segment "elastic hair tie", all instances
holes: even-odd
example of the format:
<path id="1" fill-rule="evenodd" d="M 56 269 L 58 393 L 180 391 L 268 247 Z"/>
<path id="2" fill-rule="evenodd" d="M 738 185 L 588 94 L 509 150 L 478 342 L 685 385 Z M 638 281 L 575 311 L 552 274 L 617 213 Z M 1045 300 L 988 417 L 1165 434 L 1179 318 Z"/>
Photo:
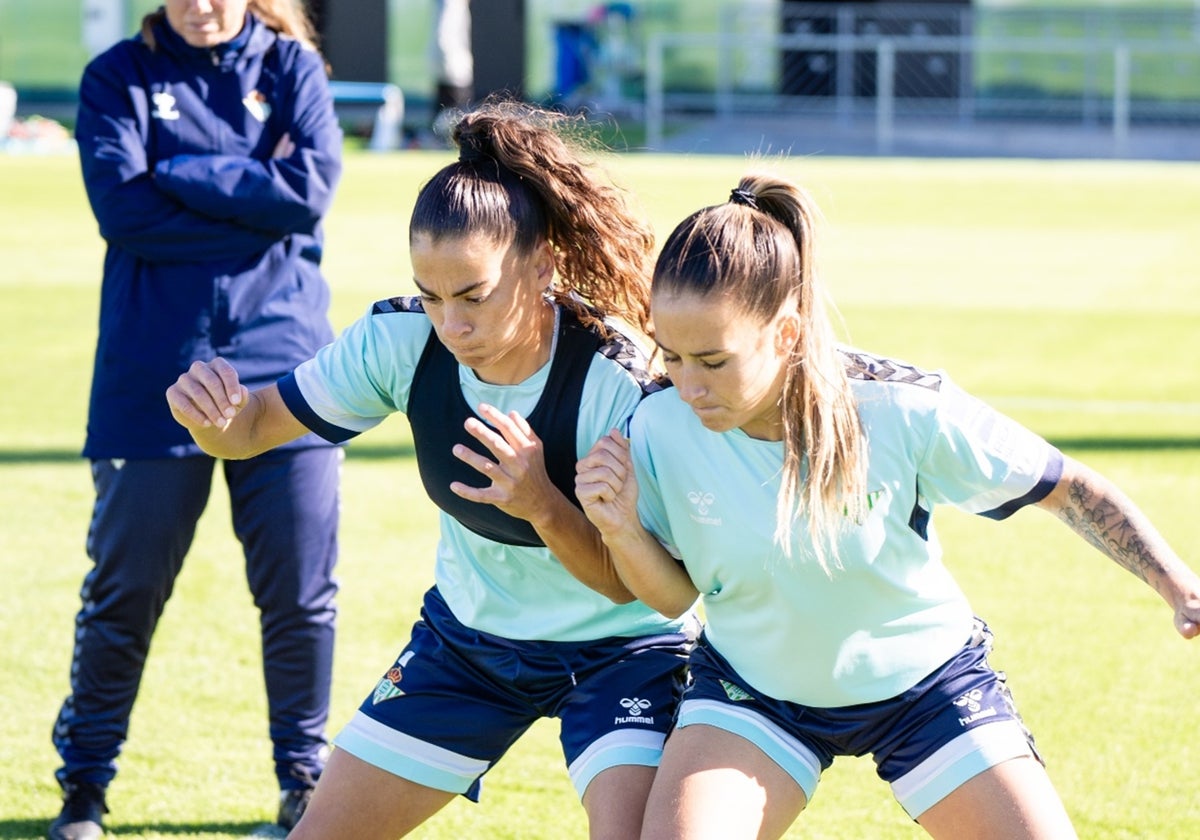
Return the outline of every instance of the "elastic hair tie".
<path id="1" fill-rule="evenodd" d="M 482 147 L 483 143 L 483 139 L 475 135 L 469 135 L 461 138 L 460 137 L 459 162 L 464 163 L 472 163 L 492 158 Z"/>
<path id="2" fill-rule="evenodd" d="M 749 207 L 756 210 L 758 209 L 757 195 L 749 189 L 738 187 L 731 190 L 729 201 L 732 203 Z"/>

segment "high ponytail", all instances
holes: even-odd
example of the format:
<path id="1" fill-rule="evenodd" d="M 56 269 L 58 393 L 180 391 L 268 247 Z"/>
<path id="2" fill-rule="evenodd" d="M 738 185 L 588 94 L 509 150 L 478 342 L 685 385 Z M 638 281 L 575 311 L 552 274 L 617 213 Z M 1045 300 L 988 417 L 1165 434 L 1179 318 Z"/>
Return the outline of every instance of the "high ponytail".
<path id="1" fill-rule="evenodd" d="M 450 133 L 460 152 L 459 160 L 443 168 L 420 190 L 410 224 L 410 238 L 420 232 L 435 238 L 480 234 L 528 250 L 545 240 L 554 249 L 558 276 L 550 294 L 589 323 L 613 315 L 646 332 L 649 328 L 649 279 L 654 238 L 649 226 L 630 211 L 624 191 L 600 176 L 586 157 L 587 145 L 578 119 L 517 102 L 492 100 L 460 118 Z"/>
<path id="2" fill-rule="evenodd" d="M 743 177 L 726 203 L 702 209 L 683 221 L 665 242 L 653 275 L 653 293 L 715 295 L 744 313 L 769 321 L 785 307 L 796 307 L 801 321 L 800 338 L 792 349 L 780 399 L 783 422 L 784 462 L 777 508 L 776 542 L 789 553 L 794 519 L 804 513 L 818 561 L 829 572 L 830 547 L 837 565 L 835 533 L 862 516 L 866 495 L 866 446 L 846 371 L 825 306 L 825 297 L 816 270 L 814 239 L 820 216 L 817 206 L 801 188 L 787 181 L 764 174 Z"/>

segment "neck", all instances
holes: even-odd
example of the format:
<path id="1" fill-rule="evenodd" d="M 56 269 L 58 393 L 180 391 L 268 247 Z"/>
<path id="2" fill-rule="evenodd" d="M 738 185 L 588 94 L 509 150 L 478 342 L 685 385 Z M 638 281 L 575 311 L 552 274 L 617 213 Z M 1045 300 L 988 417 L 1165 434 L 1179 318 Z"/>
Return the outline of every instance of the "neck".
<path id="1" fill-rule="evenodd" d="M 487 369 L 475 369 L 475 374 L 482 380 L 491 384 L 504 385 L 519 384 L 541 369 L 552 358 L 558 329 L 559 307 L 547 298 L 538 309 L 537 326 L 531 326 L 528 341 L 506 354 L 503 360 Z"/>
<path id="2" fill-rule="evenodd" d="M 782 441 L 784 434 L 784 427 L 782 411 L 769 417 L 757 418 L 749 423 L 739 427 L 747 436 L 755 439 L 767 441 Z"/>
<path id="3" fill-rule="evenodd" d="M 781 372 L 774 385 L 773 392 L 775 396 L 774 400 L 763 407 L 763 411 L 746 424 L 739 427 L 747 436 L 757 439 L 769 441 L 783 441 L 785 431 L 784 416 L 784 394 L 787 383 L 786 366 Z"/>

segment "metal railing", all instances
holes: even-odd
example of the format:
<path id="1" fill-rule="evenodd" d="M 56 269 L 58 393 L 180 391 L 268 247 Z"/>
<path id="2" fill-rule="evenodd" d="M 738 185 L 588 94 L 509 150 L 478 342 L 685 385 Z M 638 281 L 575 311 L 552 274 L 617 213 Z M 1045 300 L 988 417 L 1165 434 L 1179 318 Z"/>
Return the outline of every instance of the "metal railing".
<path id="1" fill-rule="evenodd" d="M 819 116 L 839 122 L 872 120 L 876 153 L 888 153 L 903 126 L 940 119 L 962 126 L 1008 120 L 1106 129 L 1110 132 L 1112 156 L 1125 156 L 1132 127 L 1159 125 L 1200 129 L 1200 14 L 1074 15 L 1013 18 L 994 11 L 985 16 L 968 7 L 785 4 L 775 31 L 732 11 L 718 33 L 694 34 L 658 32 L 647 38 L 644 81 L 647 146 L 659 147 L 669 118 L 707 113 L 727 119 L 739 114 Z M 708 79 L 695 71 L 701 66 L 712 68 Z"/>

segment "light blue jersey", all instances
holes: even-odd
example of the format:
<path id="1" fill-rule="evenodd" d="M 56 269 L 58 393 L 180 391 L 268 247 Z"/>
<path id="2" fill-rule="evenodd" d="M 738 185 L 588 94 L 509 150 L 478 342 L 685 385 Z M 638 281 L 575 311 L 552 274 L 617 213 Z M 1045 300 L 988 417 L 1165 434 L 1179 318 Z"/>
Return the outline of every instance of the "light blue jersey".
<path id="1" fill-rule="evenodd" d="M 969 512 L 1000 518 L 1047 495 L 1061 475 L 1062 456 L 1047 442 L 963 392 L 942 373 L 928 374 L 888 360 L 846 352 L 848 368 L 868 446 L 868 510 L 863 523 L 841 531 L 828 575 L 815 557 L 803 514 L 794 522 L 790 558 L 774 542 L 776 507 L 783 461 L 783 443 L 752 439 L 738 429 L 719 434 L 706 429 L 673 388 L 646 397 L 635 413 L 630 433 L 639 486 L 639 511 L 645 526 L 682 562 L 704 598 L 708 639 L 750 686 L 774 698 L 825 708 L 881 701 L 909 689 L 962 648 L 972 629 L 972 609 L 941 560 L 941 550 L 929 519 L 935 504 L 951 504 Z"/>
<path id="2" fill-rule="evenodd" d="M 671 621 L 637 601 L 620 606 L 576 580 L 545 547 L 526 547 L 499 543 L 469 530 L 448 514 L 440 511 L 440 535 L 435 568 L 436 585 L 457 619 L 472 628 L 510 639 L 554 641 L 584 641 L 615 636 L 639 636 L 679 630 L 684 621 Z M 311 428 L 330 439 L 343 440 L 374 427 L 389 415 L 406 410 L 413 376 L 433 326 L 422 312 L 371 313 L 349 326 L 339 338 L 293 372 L 295 392 L 284 392 L 294 413 Z M 606 432 L 623 426 L 642 396 L 642 385 L 621 362 L 597 351 L 587 368 L 576 433 L 577 458 L 583 456 Z M 550 371 L 551 363 L 517 385 L 493 385 L 480 380 L 471 369 L 458 365 L 458 383 L 469 406 L 487 402 L 504 412 L 515 411 L 527 417 L 537 403 Z"/>

